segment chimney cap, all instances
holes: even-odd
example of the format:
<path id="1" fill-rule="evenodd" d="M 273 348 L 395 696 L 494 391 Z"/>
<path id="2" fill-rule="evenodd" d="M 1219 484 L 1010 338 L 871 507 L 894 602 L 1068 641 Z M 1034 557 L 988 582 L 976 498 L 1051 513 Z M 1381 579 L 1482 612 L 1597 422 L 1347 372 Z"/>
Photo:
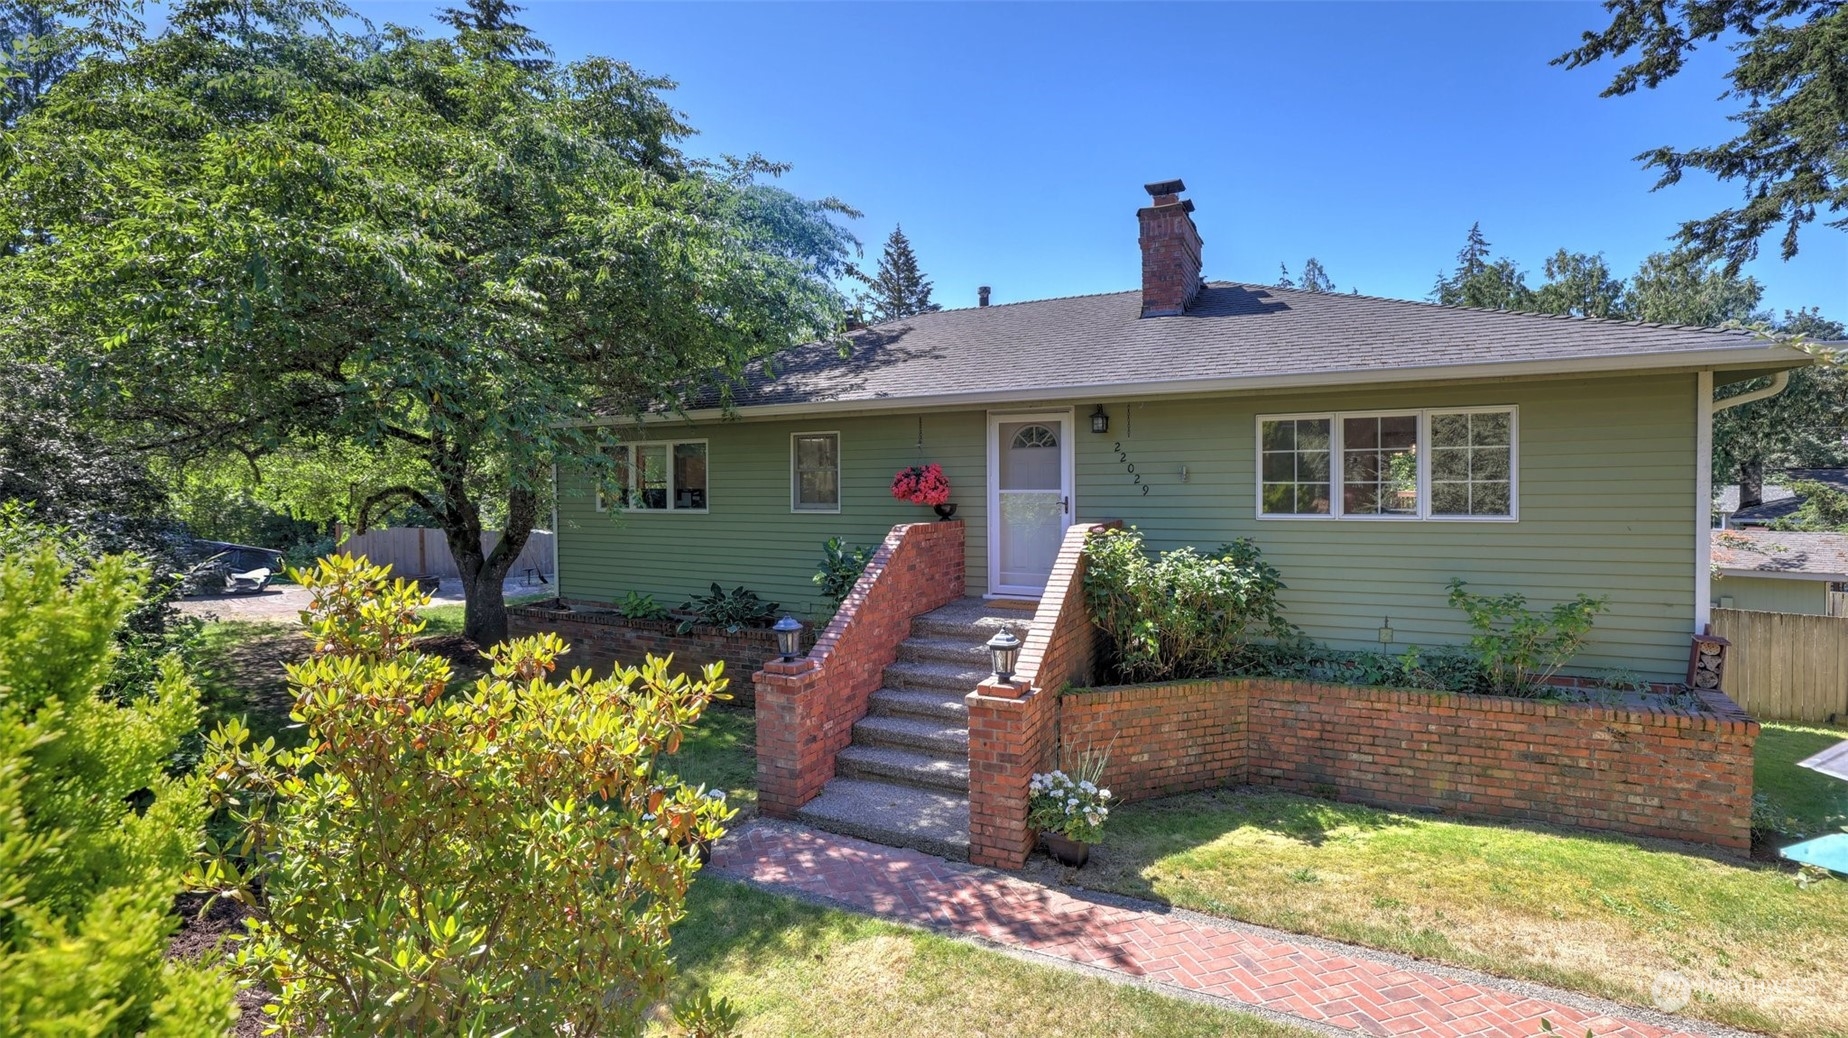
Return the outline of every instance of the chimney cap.
<path id="1" fill-rule="evenodd" d="M 1145 184 L 1145 190 L 1151 197 L 1178 194 L 1186 190 L 1184 183 L 1179 177 L 1175 179 L 1162 181 Z"/>

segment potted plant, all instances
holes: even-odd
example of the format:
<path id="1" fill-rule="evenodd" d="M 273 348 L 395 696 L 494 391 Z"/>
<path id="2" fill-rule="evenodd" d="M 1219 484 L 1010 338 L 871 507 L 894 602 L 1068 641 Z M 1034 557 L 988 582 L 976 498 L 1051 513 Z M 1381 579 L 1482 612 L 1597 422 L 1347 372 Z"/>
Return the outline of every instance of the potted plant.
<path id="1" fill-rule="evenodd" d="M 891 487 L 892 494 L 896 499 L 933 507 L 941 520 L 949 520 L 955 513 L 957 506 L 949 502 L 951 487 L 939 464 L 931 463 L 924 465 L 907 467 L 896 474 Z"/>
<path id="2" fill-rule="evenodd" d="M 1103 825 L 1109 814 L 1110 791 L 1096 784 L 1102 775 L 1104 758 L 1086 758 L 1072 775 L 1063 770 L 1034 774 L 1030 781 L 1029 824 L 1038 828 L 1051 856 L 1067 866 L 1081 867 L 1087 862 L 1091 845 L 1101 840 Z"/>

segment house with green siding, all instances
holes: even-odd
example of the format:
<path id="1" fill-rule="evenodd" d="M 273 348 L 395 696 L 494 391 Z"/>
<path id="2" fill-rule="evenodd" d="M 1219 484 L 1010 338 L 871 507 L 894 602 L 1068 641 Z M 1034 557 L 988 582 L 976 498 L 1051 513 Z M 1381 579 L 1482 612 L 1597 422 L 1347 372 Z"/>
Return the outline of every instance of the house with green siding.
<path id="1" fill-rule="evenodd" d="M 1842 587 L 1848 584 L 1848 534 L 1821 532 L 1788 532 L 1752 529 L 1726 529 L 1712 531 L 1712 602 L 1720 608 L 1815 615 L 1841 615 Z"/>
<path id="2" fill-rule="evenodd" d="M 674 606 L 715 582 L 750 587 L 801 618 L 823 612 L 812 577 L 827 538 L 876 545 L 894 524 L 935 519 L 930 510 L 892 497 L 895 472 L 934 462 L 946 473 L 964 536 L 968 593 L 1003 598 L 1035 598 L 1068 524 L 1116 519 L 1141 528 L 1151 548 L 1210 547 L 1248 536 L 1282 575 L 1288 617 L 1312 637 L 1342 648 L 1458 645 L 1470 632 L 1445 595 L 1453 577 L 1482 592 L 1518 591 L 1542 607 L 1585 593 L 1609 597 L 1580 666 L 1669 679 L 1685 671 L 1689 634 L 1703 628 L 1712 602 L 1710 453 L 1712 408 L 1717 389 L 1808 363 L 1806 355 L 1739 332 L 1463 308 L 1203 278 L 1201 239 L 1180 180 L 1147 185 L 1150 201 L 1136 212 L 1144 278 L 1136 290 L 929 313 L 853 332 L 849 350 L 827 342 L 790 350 L 755 366 L 723 408 L 716 399 L 677 415 L 620 420 L 619 491 L 601 492 L 585 472 L 557 473 L 557 578 L 564 599 L 612 603 L 635 591 Z"/>

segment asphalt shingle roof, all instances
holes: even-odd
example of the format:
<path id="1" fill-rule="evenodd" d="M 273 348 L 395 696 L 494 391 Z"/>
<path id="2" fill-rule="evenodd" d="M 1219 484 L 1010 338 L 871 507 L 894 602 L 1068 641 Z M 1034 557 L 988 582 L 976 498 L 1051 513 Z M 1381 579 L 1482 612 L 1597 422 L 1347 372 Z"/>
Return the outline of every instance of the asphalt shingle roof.
<path id="1" fill-rule="evenodd" d="M 1765 531 L 1715 530 L 1712 534 L 1711 562 L 1718 569 L 1793 574 L 1815 574 L 1818 579 L 1848 580 L 1848 533 L 1806 533 Z"/>
<path id="2" fill-rule="evenodd" d="M 1735 484 L 1723 488 L 1718 496 L 1715 507 L 1716 511 L 1730 512 L 1729 525 L 1749 525 L 1768 524 L 1796 513 L 1806 498 L 1785 486 L 1768 484 L 1762 487 L 1761 504 L 1746 508 L 1738 508 L 1739 487 Z M 1794 469 L 1782 471 L 1779 478 L 1825 483 L 1848 492 L 1848 470 L 1836 468 L 1815 469 Z"/>
<path id="3" fill-rule="evenodd" d="M 1139 291 L 1068 297 L 923 314 L 859 331 L 847 358 L 829 342 L 798 347 L 753 366 L 734 400 L 740 406 L 867 402 L 1012 391 L 1022 393 L 1176 383 L 1299 380 L 1304 384 L 1396 377 L 1421 369 L 1521 363 L 1607 362 L 1615 358 L 1635 358 L 1634 367 L 1674 366 L 1682 355 L 1736 352 L 1740 363 L 1788 366 L 1801 355 L 1776 353 L 1748 332 L 1474 309 L 1363 296 L 1308 292 L 1217 281 L 1205 287 L 1184 315 L 1141 319 Z"/>

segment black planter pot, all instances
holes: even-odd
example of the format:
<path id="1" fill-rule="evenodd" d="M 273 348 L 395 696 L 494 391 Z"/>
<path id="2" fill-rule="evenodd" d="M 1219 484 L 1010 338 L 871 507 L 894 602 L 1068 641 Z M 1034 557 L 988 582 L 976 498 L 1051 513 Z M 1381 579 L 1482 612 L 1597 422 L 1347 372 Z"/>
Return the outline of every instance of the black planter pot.
<path id="1" fill-rule="evenodd" d="M 953 502 L 933 506 L 933 509 L 938 516 L 940 521 L 947 521 L 954 517 L 958 506 Z"/>
<path id="2" fill-rule="evenodd" d="M 1072 840 L 1059 833 L 1046 831 L 1042 836 L 1050 855 L 1062 864 L 1075 868 L 1082 867 L 1088 860 L 1090 844 L 1080 841 Z"/>

